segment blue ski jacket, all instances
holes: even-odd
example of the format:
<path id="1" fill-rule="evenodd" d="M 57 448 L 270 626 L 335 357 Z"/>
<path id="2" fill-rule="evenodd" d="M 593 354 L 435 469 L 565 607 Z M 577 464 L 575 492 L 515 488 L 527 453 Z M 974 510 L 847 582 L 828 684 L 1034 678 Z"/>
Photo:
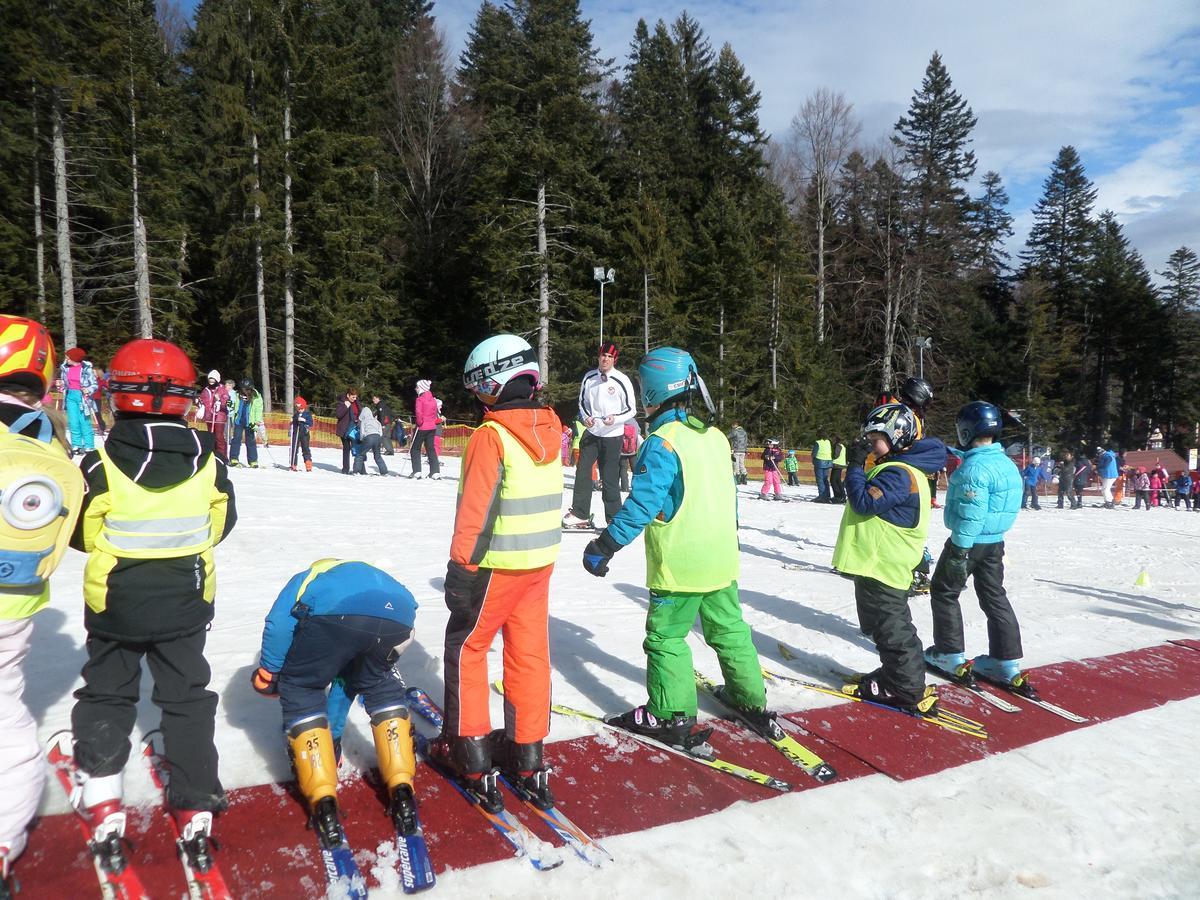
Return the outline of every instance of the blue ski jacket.
<path id="1" fill-rule="evenodd" d="M 308 569 L 293 576 L 280 592 L 266 618 L 260 655 L 260 666 L 276 674 L 284 665 L 297 623 L 310 616 L 362 615 L 392 620 L 413 628 L 418 604 L 405 586 L 380 569 L 363 562 L 332 559 L 323 559 L 312 564 Z"/>
<path id="2" fill-rule="evenodd" d="M 635 540 L 651 521 L 660 516 L 666 522 L 670 522 L 682 503 L 685 489 L 682 468 L 674 451 L 661 437 L 651 434 L 642 444 L 634 463 L 635 476 L 631 482 L 631 493 L 606 529 L 606 534 L 618 545 L 625 546 Z M 651 433 L 671 420 L 687 421 L 686 412 L 676 407 L 661 412 L 650 423 Z"/>
<path id="3" fill-rule="evenodd" d="M 889 467 L 868 481 L 866 469 L 855 466 L 848 469 L 844 482 L 849 505 L 860 515 L 877 516 L 899 528 L 912 528 L 918 524 L 920 517 L 920 496 L 907 470 L 899 467 Z M 933 475 L 945 467 L 947 451 L 943 442 L 937 438 L 925 438 L 915 442 L 907 451 L 888 454 L 877 462 L 901 462 L 913 467 L 926 475 Z"/>
<path id="4" fill-rule="evenodd" d="M 1005 534 L 1015 523 L 1023 495 L 1023 479 L 1016 465 L 1006 454 L 1000 444 L 992 443 L 969 449 L 961 453 L 963 461 L 950 478 L 944 509 L 944 523 L 951 531 L 951 539 L 957 547 L 968 549 L 976 544 L 996 543 L 1003 540 Z"/>

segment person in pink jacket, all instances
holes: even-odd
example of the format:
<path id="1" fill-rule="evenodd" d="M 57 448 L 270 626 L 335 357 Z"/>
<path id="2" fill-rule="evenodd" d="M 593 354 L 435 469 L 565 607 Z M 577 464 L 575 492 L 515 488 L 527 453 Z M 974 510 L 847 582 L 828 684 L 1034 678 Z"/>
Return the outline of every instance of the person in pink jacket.
<path id="1" fill-rule="evenodd" d="M 412 465 L 412 473 L 410 477 L 419 479 L 424 477 L 421 467 L 421 448 L 425 447 L 429 468 L 429 477 L 437 481 L 441 478 L 438 458 L 434 440 L 440 417 L 438 401 L 431 392 L 431 380 L 423 379 L 417 382 L 416 390 L 417 396 L 414 409 L 415 415 L 415 434 L 411 444 L 410 457 Z"/>
<path id="2" fill-rule="evenodd" d="M 204 422 L 209 430 L 214 436 L 214 451 L 221 461 L 228 462 L 228 450 L 226 438 L 226 432 L 228 417 L 229 391 L 221 381 L 220 373 L 215 369 L 208 373 L 206 386 L 199 395 L 195 412 L 195 420 Z"/>

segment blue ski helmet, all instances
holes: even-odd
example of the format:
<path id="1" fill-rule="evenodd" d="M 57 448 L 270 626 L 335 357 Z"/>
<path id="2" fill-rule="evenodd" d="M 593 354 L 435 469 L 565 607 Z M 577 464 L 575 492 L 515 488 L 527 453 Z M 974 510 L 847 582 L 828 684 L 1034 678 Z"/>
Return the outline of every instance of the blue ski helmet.
<path id="1" fill-rule="evenodd" d="M 967 447 L 977 438 L 985 436 L 999 437 L 1003 427 L 1002 414 L 999 408 L 993 404 L 983 401 L 973 401 L 960 409 L 956 419 L 956 430 L 960 447 Z"/>
<path id="2" fill-rule="evenodd" d="M 642 360 L 638 369 L 642 401 L 645 407 L 657 407 L 672 399 L 688 393 L 697 386 L 698 375 L 693 358 L 687 351 L 671 347 L 660 347 L 649 352 Z"/>

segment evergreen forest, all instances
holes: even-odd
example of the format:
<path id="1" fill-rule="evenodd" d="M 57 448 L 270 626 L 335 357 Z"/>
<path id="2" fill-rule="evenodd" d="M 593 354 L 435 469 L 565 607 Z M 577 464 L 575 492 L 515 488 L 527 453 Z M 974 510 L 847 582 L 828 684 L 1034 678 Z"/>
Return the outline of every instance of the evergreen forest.
<path id="1" fill-rule="evenodd" d="M 550 399 L 567 414 L 600 338 L 598 267 L 616 271 L 604 288 L 604 336 L 622 346 L 621 369 L 632 375 L 645 348 L 670 344 L 693 352 L 726 427 L 739 420 L 757 438 L 775 432 L 794 445 L 836 432 L 849 437 L 875 397 L 921 369 L 935 388 L 934 428 L 948 436 L 959 404 L 982 397 L 1013 411 L 1035 442 L 1141 445 L 1156 426 L 1180 447 L 1192 446 L 1200 408 L 1200 257 L 1184 245 L 1152 273 L 1112 212 L 1099 208 L 1084 158 L 1067 144 L 1050 160 L 1027 242 L 1010 257 L 1013 216 L 1004 182 L 971 148 L 976 117 L 935 48 L 904 112 L 884 141 L 864 140 L 850 96 L 814 83 L 784 134 L 764 133 L 757 90 L 733 45 L 714 46 L 701 22 L 681 11 L 672 21 L 639 22 L 622 60 L 602 59 L 578 0 L 483 0 L 459 57 L 450 56 L 432 4 L 417 0 L 204 0 L 189 20 L 171 0 L 6 0 L 0 7 L 0 309 L 44 320 L 62 347 L 83 346 L 102 367 L 115 348 L 136 335 L 174 340 L 192 354 L 199 370 L 253 378 L 268 405 L 281 410 L 300 392 L 321 412 L 350 384 L 381 392 L 410 408 L 416 378 L 431 378 L 452 419 L 477 415 L 461 385 L 461 365 L 472 345 L 497 329 L 523 334 L 538 351 Z"/>

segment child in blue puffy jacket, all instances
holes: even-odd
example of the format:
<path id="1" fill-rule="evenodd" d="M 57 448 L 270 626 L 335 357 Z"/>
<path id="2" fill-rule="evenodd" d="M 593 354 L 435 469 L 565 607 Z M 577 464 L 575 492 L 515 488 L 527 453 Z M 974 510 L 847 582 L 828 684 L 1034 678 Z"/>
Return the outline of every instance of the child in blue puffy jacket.
<path id="1" fill-rule="evenodd" d="M 981 676 L 1016 686 L 1023 677 L 1018 664 L 1023 654 L 1019 625 L 1003 585 L 1004 536 L 1016 521 L 1023 493 L 1023 477 L 997 440 L 1003 425 L 999 408 L 978 400 L 961 408 L 956 423 L 962 462 L 949 481 L 943 519 L 951 532 L 935 570 L 931 585 L 934 643 L 925 653 L 926 662 L 939 669 L 960 674 L 967 672 L 963 625 L 959 597 L 971 575 L 980 605 L 987 618 L 989 653 L 974 659 L 973 670 Z"/>
<path id="2" fill-rule="evenodd" d="M 1022 473 L 1024 488 L 1021 504 L 1021 509 L 1031 508 L 1035 510 L 1040 510 L 1038 491 L 1038 486 L 1046 477 L 1039 457 L 1033 457 Z"/>

